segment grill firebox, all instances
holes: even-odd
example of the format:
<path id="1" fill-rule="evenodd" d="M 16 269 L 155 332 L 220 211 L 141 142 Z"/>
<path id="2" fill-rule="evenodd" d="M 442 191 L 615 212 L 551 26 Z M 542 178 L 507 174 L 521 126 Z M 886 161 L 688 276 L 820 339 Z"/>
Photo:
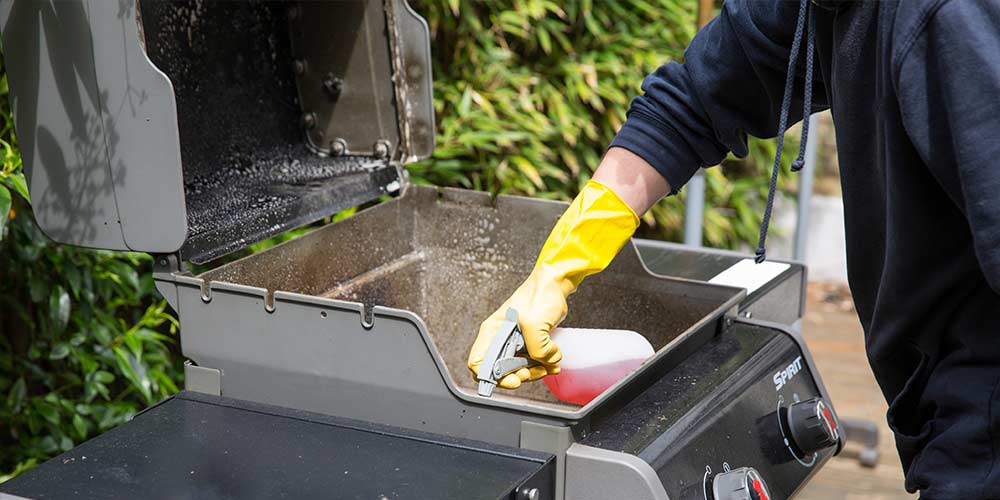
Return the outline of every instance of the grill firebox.
<path id="1" fill-rule="evenodd" d="M 466 356 L 478 330 L 479 322 L 499 306 L 530 272 L 536 255 L 565 204 L 503 196 L 494 203 L 489 194 L 424 186 L 410 186 L 404 196 L 284 244 L 198 276 L 209 282 L 226 282 L 272 290 L 280 290 L 363 304 L 367 322 L 375 305 L 411 311 L 420 317 L 453 382 L 464 394 L 475 395 L 475 384 L 466 367 Z M 658 351 L 741 295 L 738 290 L 655 276 L 645 269 L 630 245 L 608 270 L 588 280 L 587 285 L 569 299 L 570 313 L 563 325 L 592 328 L 626 328 L 642 333 Z M 505 391 L 511 399 L 529 406 L 539 402 L 570 409 L 578 407 L 557 401 L 542 383 L 533 383 L 514 391 Z"/>

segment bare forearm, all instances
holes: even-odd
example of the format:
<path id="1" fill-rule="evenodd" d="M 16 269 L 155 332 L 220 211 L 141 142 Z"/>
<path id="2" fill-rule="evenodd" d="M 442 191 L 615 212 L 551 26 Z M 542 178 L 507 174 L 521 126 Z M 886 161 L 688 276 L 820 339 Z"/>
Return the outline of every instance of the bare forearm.
<path id="1" fill-rule="evenodd" d="M 655 170 L 651 165 L 637 155 L 623 148 L 612 147 L 608 151 L 594 174 L 593 179 L 609 187 L 640 216 L 650 209 L 653 205 L 670 192 L 670 187 L 662 175 Z"/>

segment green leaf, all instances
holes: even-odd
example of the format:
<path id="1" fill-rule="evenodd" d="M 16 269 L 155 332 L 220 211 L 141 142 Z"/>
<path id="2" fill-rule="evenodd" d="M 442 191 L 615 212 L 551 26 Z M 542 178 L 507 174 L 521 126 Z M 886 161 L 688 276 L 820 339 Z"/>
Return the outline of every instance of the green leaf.
<path id="1" fill-rule="evenodd" d="M 79 414 L 75 414 L 72 419 L 72 424 L 76 433 L 77 437 L 81 440 L 85 439 L 88 433 L 88 428 L 87 424 L 83 418 Z"/>
<path id="2" fill-rule="evenodd" d="M 88 374 L 92 373 L 98 369 L 98 363 L 93 356 L 86 352 L 82 352 L 78 350 L 75 354 L 76 359 L 80 362 L 81 369 L 84 374 Z"/>
<path id="3" fill-rule="evenodd" d="M 49 354 L 49 360 L 59 360 L 64 358 L 69 355 L 70 351 L 70 346 L 65 343 L 58 343 Z"/>
<path id="4" fill-rule="evenodd" d="M 543 188 L 544 184 L 538 171 L 529 159 L 519 155 L 511 157 L 511 160 L 522 174 L 526 176 L 536 187 Z"/>
<path id="5" fill-rule="evenodd" d="M 109 328 L 105 325 L 101 323 L 97 323 L 91 327 L 91 332 L 94 336 L 97 341 L 102 345 L 109 345 L 112 341 L 112 337 Z"/>
<path id="6" fill-rule="evenodd" d="M 122 263 L 116 267 L 117 272 L 123 283 L 133 290 L 137 290 L 139 287 L 139 281 L 138 274 L 134 267 L 125 263 Z"/>
<path id="7" fill-rule="evenodd" d="M 26 201 L 30 203 L 30 199 L 25 178 L 22 172 L 18 172 L 14 174 L 7 176 L 1 178 L 7 186 L 11 188 L 21 196 Z"/>
<path id="8" fill-rule="evenodd" d="M 39 445 L 42 451 L 47 454 L 53 455 L 59 451 L 59 447 L 54 437 L 50 436 L 46 436 L 40 440 Z"/>
<path id="9" fill-rule="evenodd" d="M 36 435 L 40 434 L 41 430 L 44 425 L 44 421 L 37 412 L 33 412 L 28 414 L 28 429 L 31 434 Z"/>
<path id="10" fill-rule="evenodd" d="M 37 413 L 54 426 L 58 426 L 60 420 L 58 412 L 55 408 L 41 400 L 35 399 L 33 407 Z"/>
<path id="11" fill-rule="evenodd" d="M 552 52 L 552 48 L 551 39 L 549 32 L 543 28 L 538 30 L 537 33 L 539 44 L 544 53 L 549 54 Z"/>
<path id="12" fill-rule="evenodd" d="M 36 466 L 39 460 L 32 458 L 19 463 L 15 467 L 13 471 L 8 474 L 0 474 L 0 484 L 5 482 Z"/>
<path id="13" fill-rule="evenodd" d="M 57 286 L 50 297 L 49 305 L 51 318 L 56 331 L 61 333 L 65 328 L 69 320 L 71 309 L 71 301 L 68 293 L 61 286 Z"/>
<path id="14" fill-rule="evenodd" d="M 103 384 L 94 382 L 91 386 L 96 394 L 99 394 L 102 398 L 106 400 L 110 399 L 110 394 L 108 388 Z M 88 396 L 88 402 L 93 398 L 93 394 Z"/>
<path id="15" fill-rule="evenodd" d="M 82 281 L 80 270 L 77 266 L 71 263 L 64 268 L 64 273 L 74 297 L 79 298 Z"/>
<path id="16" fill-rule="evenodd" d="M 464 116 L 468 114 L 470 110 L 471 106 L 472 98 L 472 91 L 471 87 L 466 87 L 465 91 L 462 93 L 462 97 L 457 108 L 457 112 L 460 116 Z"/>
<path id="17" fill-rule="evenodd" d="M 113 349 L 117 363 L 118 368 L 127 379 L 131 382 L 132 386 L 140 392 L 144 398 L 146 404 L 152 404 L 151 382 L 146 375 L 144 367 L 140 364 L 136 358 L 119 347 Z"/>
<path id="18" fill-rule="evenodd" d="M 11 195 L 9 190 L 5 186 L 0 186 L 0 240 L 2 240 L 5 234 L 6 224 L 7 224 L 11 206 Z"/>
<path id="19" fill-rule="evenodd" d="M 32 302 L 37 304 L 42 302 L 48 294 L 49 284 L 41 274 L 36 272 L 31 274 L 29 278 L 29 288 L 30 298 Z"/>
<path id="20" fill-rule="evenodd" d="M 7 407 L 10 408 L 12 413 L 19 413 L 24 403 L 27 391 L 25 379 L 21 376 L 14 384 L 8 394 L 7 401 Z"/>
<path id="21" fill-rule="evenodd" d="M 104 384 L 108 384 L 114 381 L 114 375 L 109 372 L 101 370 L 94 373 L 94 380 Z"/>

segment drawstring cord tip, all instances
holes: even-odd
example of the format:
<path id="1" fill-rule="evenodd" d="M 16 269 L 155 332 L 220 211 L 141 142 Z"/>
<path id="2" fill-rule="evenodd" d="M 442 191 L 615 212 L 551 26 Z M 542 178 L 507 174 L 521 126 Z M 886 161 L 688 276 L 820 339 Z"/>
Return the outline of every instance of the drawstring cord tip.
<path id="1" fill-rule="evenodd" d="M 759 247 L 756 251 L 755 261 L 758 265 L 759 264 L 763 263 L 766 259 L 766 252 L 764 248 L 763 247 Z"/>
<path id="2" fill-rule="evenodd" d="M 797 158 L 792 162 L 791 167 L 791 171 L 794 172 L 798 172 L 803 169 L 804 165 L 804 160 L 800 158 Z"/>

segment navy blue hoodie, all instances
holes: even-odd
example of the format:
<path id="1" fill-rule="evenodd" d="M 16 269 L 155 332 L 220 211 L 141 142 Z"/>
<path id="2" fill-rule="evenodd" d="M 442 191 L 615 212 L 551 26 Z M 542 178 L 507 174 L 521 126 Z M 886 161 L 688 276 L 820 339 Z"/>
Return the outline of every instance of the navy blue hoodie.
<path id="1" fill-rule="evenodd" d="M 890 407 L 888 414 L 906 474 L 907 490 L 920 490 L 924 498 L 1000 498 L 1000 464 L 993 466 L 1000 451 L 1000 118 L 1000 0 L 904 0 L 808 5 L 813 14 L 805 29 L 815 35 L 812 112 L 830 108 L 835 123 L 845 209 L 849 278 L 857 310 L 865 332 L 869 361 Z M 786 77 L 800 9 L 799 1 L 726 0 L 720 15 L 697 34 L 685 54 L 685 63 L 667 63 L 643 82 L 644 94 L 633 101 L 625 124 L 612 144 L 636 153 L 654 166 L 677 192 L 698 169 L 718 164 L 730 150 L 739 156 L 747 154 L 746 136 L 773 137 L 778 132 Z M 803 116 L 807 56 L 798 59 L 788 107 L 790 124 Z"/>

